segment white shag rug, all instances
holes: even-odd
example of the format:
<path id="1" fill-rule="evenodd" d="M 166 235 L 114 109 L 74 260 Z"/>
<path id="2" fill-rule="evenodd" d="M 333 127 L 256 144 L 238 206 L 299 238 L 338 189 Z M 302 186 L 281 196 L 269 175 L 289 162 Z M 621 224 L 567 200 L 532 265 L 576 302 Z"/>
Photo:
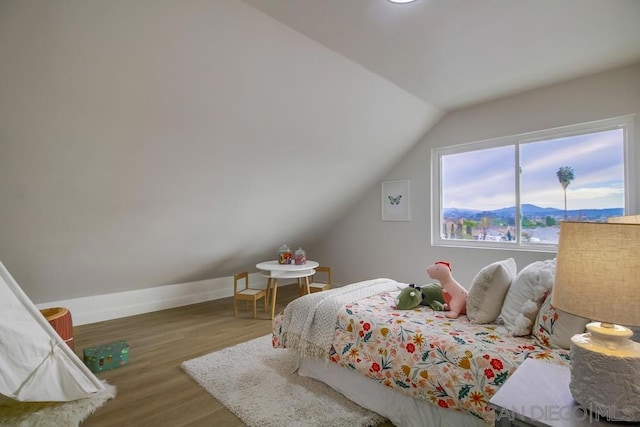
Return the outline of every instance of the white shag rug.
<path id="1" fill-rule="evenodd" d="M 88 398 L 69 402 L 17 402 L 3 397 L 0 401 L 0 426 L 23 427 L 60 426 L 77 426 L 98 409 L 105 404 L 107 400 L 116 397 L 116 387 L 104 382 L 105 390 Z"/>
<path id="2" fill-rule="evenodd" d="M 316 380 L 299 376 L 296 371 L 297 367 L 296 357 L 293 351 L 285 349 L 274 349 L 271 344 L 271 334 L 194 359 L 182 363 L 182 367 L 195 381 L 250 427 L 313 426 L 351 427 L 356 426 L 374 426 L 383 422 L 386 418 L 359 406 L 328 386 Z"/>

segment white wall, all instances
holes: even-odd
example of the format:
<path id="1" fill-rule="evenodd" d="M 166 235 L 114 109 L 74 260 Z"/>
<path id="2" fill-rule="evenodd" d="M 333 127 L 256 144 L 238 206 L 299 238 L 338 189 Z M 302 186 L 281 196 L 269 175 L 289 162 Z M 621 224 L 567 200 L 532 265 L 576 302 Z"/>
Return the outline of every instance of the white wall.
<path id="1" fill-rule="evenodd" d="M 380 182 L 376 183 L 351 212 L 338 222 L 309 250 L 312 256 L 333 267 L 336 282 L 347 283 L 377 277 L 390 277 L 404 282 L 425 283 L 432 281 L 426 274 L 425 267 L 438 260 L 449 260 L 452 264 L 454 277 L 467 287 L 480 268 L 493 261 L 510 257 L 515 259 L 520 270 L 532 261 L 553 258 L 556 254 L 539 252 L 434 247 L 430 245 L 431 238 L 430 173 L 430 153 L 432 148 L 453 145 L 631 114 L 640 115 L 640 64 L 582 78 L 482 104 L 447 114 L 406 157 L 385 176 L 382 180 L 411 179 L 411 222 L 382 222 L 381 217 Z M 636 157 L 640 156 L 640 126 L 636 116 Z M 640 170 L 640 158 L 631 163 Z M 635 206 L 635 213 L 640 212 L 640 207 Z M 635 188 L 640 189 L 640 181 Z"/>
<path id="2" fill-rule="evenodd" d="M 440 116 L 440 112 L 407 92 L 238 0 L 103 0 L 1 0 L 0 5 L 0 259 L 34 302 L 41 303 L 220 278 L 245 270 L 253 271 L 255 263 L 274 258 L 280 244 L 305 245 L 314 231 L 337 218 L 384 171 L 400 160 Z"/>

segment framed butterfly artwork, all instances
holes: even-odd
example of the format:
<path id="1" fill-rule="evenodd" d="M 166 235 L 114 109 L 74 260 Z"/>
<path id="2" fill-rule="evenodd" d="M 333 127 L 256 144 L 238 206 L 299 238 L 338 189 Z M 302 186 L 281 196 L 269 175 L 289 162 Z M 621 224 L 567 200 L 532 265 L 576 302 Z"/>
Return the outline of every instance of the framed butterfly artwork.
<path id="1" fill-rule="evenodd" d="M 388 181 L 382 182 L 382 221 L 410 221 L 410 180 L 397 180 L 395 181 Z"/>

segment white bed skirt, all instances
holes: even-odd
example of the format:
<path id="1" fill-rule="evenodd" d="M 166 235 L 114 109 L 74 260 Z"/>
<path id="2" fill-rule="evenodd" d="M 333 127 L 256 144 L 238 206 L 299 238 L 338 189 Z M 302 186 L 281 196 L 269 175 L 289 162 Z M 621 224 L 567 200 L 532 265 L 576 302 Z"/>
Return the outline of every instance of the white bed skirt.
<path id="1" fill-rule="evenodd" d="M 397 427 L 422 427 L 426 426 L 441 427 L 488 427 L 484 421 L 470 414 L 445 409 L 404 395 L 370 379 L 332 363 L 328 364 L 300 357 L 298 375 L 315 379 L 325 383 L 354 402 L 387 418 Z"/>

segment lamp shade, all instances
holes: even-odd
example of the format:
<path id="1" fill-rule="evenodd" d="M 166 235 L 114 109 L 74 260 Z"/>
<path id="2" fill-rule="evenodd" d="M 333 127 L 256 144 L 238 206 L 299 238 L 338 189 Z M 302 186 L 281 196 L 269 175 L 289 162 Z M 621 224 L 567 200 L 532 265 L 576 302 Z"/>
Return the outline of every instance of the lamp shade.
<path id="1" fill-rule="evenodd" d="M 592 320 L 622 325 L 633 326 L 640 326 L 640 224 L 619 223 L 561 222 L 555 280 L 552 299 L 552 305 L 560 310 Z"/>

